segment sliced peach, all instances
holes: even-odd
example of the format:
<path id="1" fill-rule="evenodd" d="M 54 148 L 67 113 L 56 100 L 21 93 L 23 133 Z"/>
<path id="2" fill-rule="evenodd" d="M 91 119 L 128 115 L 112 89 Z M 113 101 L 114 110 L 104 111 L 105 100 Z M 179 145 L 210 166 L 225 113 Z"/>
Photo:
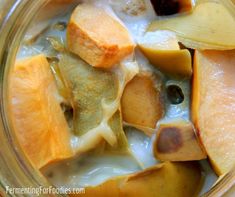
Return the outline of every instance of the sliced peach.
<path id="1" fill-rule="evenodd" d="M 206 158 L 206 155 L 204 150 L 202 147 L 194 129 L 192 123 L 189 122 L 184 120 L 176 120 L 169 122 L 161 123 L 159 126 L 155 140 L 153 146 L 155 157 L 163 161 L 181 161 L 200 160 Z"/>
<path id="2" fill-rule="evenodd" d="M 93 5 L 89 4 L 79 4 L 73 12 L 68 25 L 67 34 L 67 41 L 69 50 L 74 53 L 80 56 L 84 60 L 91 65 L 95 67 L 99 67 L 108 68 L 113 66 L 119 62 L 125 57 L 133 52 L 134 48 L 134 44 L 126 28 L 118 21 L 114 17 L 110 15 L 104 10 Z"/>
<path id="3" fill-rule="evenodd" d="M 193 91 L 192 102 L 192 118 L 196 127 L 199 131 L 199 135 L 204 145 L 210 159 L 217 174 L 220 175 L 226 173 L 234 166 L 235 162 L 235 105 L 235 79 L 234 75 L 235 71 L 235 50 L 230 51 L 196 51 L 194 61 Z"/>
<path id="4" fill-rule="evenodd" d="M 154 82 L 150 75 L 140 74 L 132 79 L 127 85 L 123 93 L 121 101 L 121 106 L 122 110 L 123 118 L 127 123 L 143 127 L 151 128 L 155 128 L 157 121 L 162 118 L 164 112 L 164 108 L 161 99 L 160 91 L 154 87 Z"/>
<path id="5" fill-rule="evenodd" d="M 26 154 L 35 166 L 35 167 L 40 168 L 52 161 L 63 159 L 73 156 L 73 152 L 70 145 L 70 131 L 60 106 L 60 103 L 58 99 L 58 94 L 53 76 L 46 58 L 44 55 L 39 55 L 32 57 L 17 61 L 10 79 L 10 97 L 11 101 L 10 106 L 14 129 L 21 145 Z"/>

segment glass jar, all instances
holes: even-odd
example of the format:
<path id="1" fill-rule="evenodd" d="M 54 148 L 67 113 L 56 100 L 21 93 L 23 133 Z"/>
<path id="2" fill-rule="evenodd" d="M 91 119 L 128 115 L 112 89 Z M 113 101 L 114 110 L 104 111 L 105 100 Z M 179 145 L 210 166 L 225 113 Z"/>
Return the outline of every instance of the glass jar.
<path id="1" fill-rule="evenodd" d="M 0 190 L 3 195 L 7 192 L 7 188 L 19 188 L 23 187 L 30 188 L 38 188 L 41 186 L 49 187 L 49 184 L 39 171 L 35 170 L 23 153 L 16 139 L 14 132 L 12 132 L 11 124 L 8 118 L 8 97 L 7 93 L 8 83 L 8 77 L 16 56 L 17 50 L 20 44 L 20 42 L 28 26 L 38 10 L 48 1 L 45 0 L 39 1 L 25 0 L 0 0 L 0 66 L 0 98 L 1 105 L 0 110 L 1 115 L 0 124 L 0 141 L 1 145 L 0 152 Z M 16 195 L 6 194 L 10 196 L 14 196 Z"/>
<path id="2" fill-rule="evenodd" d="M 12 131 L 11 123 L 8 117 L 9 116 L 8 111 L 9 101 L 7 92 L 8 86 L 8 77 L 13 64 L 14 66 L 15 57 L 21 41 L 30 23 L 36 14 L 49 0 L 0 0 L 0 111 L 1 115 L 0 124 L 0 144 L 1 142 L 0 151 L 0 194 L 4 195 L 7 191 L 7 188 L 23 188 L 21 187 L 30 188 L 49 187 L 50 185 L 40 172 L 33 167 L 23 153 L 16 139 L 16 135 Z M 219 181 L 203 196 L 219 196 L 223 195 L 228 196 L 235 196 L 235 169 L 234 169 L 219 179 Z M 9 196 L 15 196 L 8 193 Z"/>

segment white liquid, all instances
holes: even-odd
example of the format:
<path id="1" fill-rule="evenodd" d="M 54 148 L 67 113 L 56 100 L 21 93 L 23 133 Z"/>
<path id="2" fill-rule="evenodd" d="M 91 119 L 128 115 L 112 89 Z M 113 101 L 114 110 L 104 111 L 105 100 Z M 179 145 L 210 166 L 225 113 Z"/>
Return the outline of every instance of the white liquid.
<path id="1" fill-rule="evenodd" d="M 59 162 L 58 163 L 49 165 L 47 168 L 42 170 L 42 171 L 55 186 L 59 187 L 61 186 L 70 188 L 83 187 L 91 185 L 97 185 L 112 177 L 118 176 L 135 172 L 141 169 L 137 162 L 131 155 L 111 154 L 88 154 L 86 155 L 80 156 L 77 158 L 73 158 L 72 160 Z"/>

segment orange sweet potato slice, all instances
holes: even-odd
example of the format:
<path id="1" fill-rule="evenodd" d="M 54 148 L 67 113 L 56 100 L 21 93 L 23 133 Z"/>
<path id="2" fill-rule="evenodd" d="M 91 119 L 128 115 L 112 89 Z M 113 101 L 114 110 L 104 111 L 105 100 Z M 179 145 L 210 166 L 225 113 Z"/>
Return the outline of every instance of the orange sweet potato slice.
<path id="1" fill-rule="evenodd" d="M 44 55 L 38 55 L 30 58 L 17 61 L 10 79 L 10 97 L 11 101 L 10 105 L 11 113 L 11 117 L 14 129 L 21 145 L 26 154 L 35 166 L 35 167 L 40 168 L 52 161 L 63 159 L 73 156 L 73 152 L 70 143 L 70 135 L 68 126 L 60 106 L 55 82 L 48 63 Z"/>

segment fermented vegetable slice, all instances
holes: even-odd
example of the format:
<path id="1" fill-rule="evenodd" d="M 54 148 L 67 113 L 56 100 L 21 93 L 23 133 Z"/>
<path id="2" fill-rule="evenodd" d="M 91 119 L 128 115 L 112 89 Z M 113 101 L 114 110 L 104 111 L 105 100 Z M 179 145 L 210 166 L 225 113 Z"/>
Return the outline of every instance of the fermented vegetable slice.
<path id="1" fill-rule="evenodd" d="M 60 58 L 59 66 L 65 82 L 67 83 L 67 87 L 72 91 L 72 99 L 71 103 L 74 110 L 74 121 L 73 119 L 74 132 L 77 136 L 75 145 L 78 152 L 83 152 L 95 147 L 103 138 L 111 146 L 125 149 L 127 145 L 125 136 L 122 127 L 121 117 L 119 111 L 120 99 L 124 88 L 126 84 L 138 71 L 138 67 L 136 63 L 123 63 L 120 67 L 116 68 L 115 72 L 102 70 L 93 67 L 86 63 L 78 57 L 76 57 L 70 54 L 63 54 Z"/>
<path id="2" fill-rule="evenodd" d="M 235 79 L 234 75 L 235 71 L 235 50 L 230 51 L 196 51 L 195 55 L 193 85 L 192 116 L 195 126 L 199 130 L 199 134 L 209 157 L 217 174 L 220 175 L 229 171 L 235 165 L 235 118 Z"/>
<path id="3" fill-rule="evenodd" d="M 118 86 L 118 79 L 114 74 L 110 72 L 92 68 L 91 66 L 75 56 L 63 55 L 60 60 L 59 65 L 61 72 L 68 84 L 68 88 L 72 90 L 72 103 L 74 108 L 80 110 L 75 110 L 74 115 L 74 130 L 77 135 L 82 135 L 91 129 L 99 125 L 102 119 L 102 107 L 101 103 L 103 98 L 108 102 L 114 100 L 117 94 Z"/>
<path id="4" fill-rule="evenodd" d="M 63 113 L 60 107 L 60 101 L 53 76 L 51 72 L 50 67 L 44 55 L 40 55 L 17 61 L 10 79 L 10 86 L 11 112 L 13 125 L 17 136 L 22 147 L 34 165 L 38 168 L 40 168 L 50 162 L 67 158 L 73 156 L 73 152 L 70 143 L 70 132 Z"/>
<path id="5" fill-rule="evenodd" d="M 186 49 L 180 49 L 178 42 L 178 40 L 174 32 L 163 30 L 157 30 L 159 31 L 151 32 L 147 32 L 143 38 L 139 41 L 138 46 L 139 46 L 141 50 L 151 63 L 164 73 L 171 76 L 172 77 L 190 77 L 192 74 L 192 68 L 191 57 L 190 52 Z"/>
<path id="6" fill-rule="evenodd" d="M 155 137 L 153 146 L 154 153 L 156 158 L 160 159 L 162 161 L 188 161 L 205 159 L 206 155 L 204 149 L 203 149 L 192 123 L 182 119 L 176 120 L 167 121 L 167 122 L 160 123 L 158 128 L 156 137 Z"/>
<path id="7" fill-rule="evenodd" d="M 178 163 L 174 163 L 166 162 L 161 164 L 148 168 L 146 170 L 129 175 L 116 177 L 109 180 L 99 185 L 91 187 L 86 187 L 84 196 L 88 197 L 99 196 L 110 196 L 114 197 L 125 196 L 157 197 L 158 196 L 181 197 L 193 196 L 196 195 L 200 188 L 201 182 L 202 181 L 201 176 L 200 168 L 198 164 L 192 162 Z M 70 196 L 77 196 L 75 194 Z"/>
<path id="8" fill-rule="evenodd" d="M 149 28 L 149 31 L 154 31 L 157 29 L 164 29 L 174 31 L 177 35 L 180 41 L 185 45 L 190 48 L 201 49 L 216 49 L 220 50 L 235 49 L 235 19 L 231 12 L 227 8 L 222 1 L 203 1 L 198 3 L 194 10 L 191 14 L 179 16 L 163 20 L 158 20 L 152 23 Z"/>
<path id="9" fill-rule="evenodd" d="M 134 44 L 126 28 L 117 20 L 103 9 L 94 5 L 86 3 L 78 5 L 72 14 L 68 26 L 67 35 L 68 49 L 72 52 L 78 55 L 85 61 L 91 65 L 95 67 L 109 68 L 120 62 L 124 58 L 132 53 L 134 49 Z"/>
<path id="10" fill-rule="evenodd" d="M 135 125 L 139 128 L 143 127 L 150 128 L 154 129 L 159 119 L 161 119 L 164 113 L 164 107 L 161 98 L 161 93 L 160 91 L 161 83 L 160 79 L 156 79 L 159 84 L 157 84 L 159 87 L 159 91 L 155 86 L 154 81 L 154 77 L 149 73 L 140 73 L 133 78 L 127 85 L 123 93 L 121 101 L 122 112 L 124 121 L 130 124 Z"/>

